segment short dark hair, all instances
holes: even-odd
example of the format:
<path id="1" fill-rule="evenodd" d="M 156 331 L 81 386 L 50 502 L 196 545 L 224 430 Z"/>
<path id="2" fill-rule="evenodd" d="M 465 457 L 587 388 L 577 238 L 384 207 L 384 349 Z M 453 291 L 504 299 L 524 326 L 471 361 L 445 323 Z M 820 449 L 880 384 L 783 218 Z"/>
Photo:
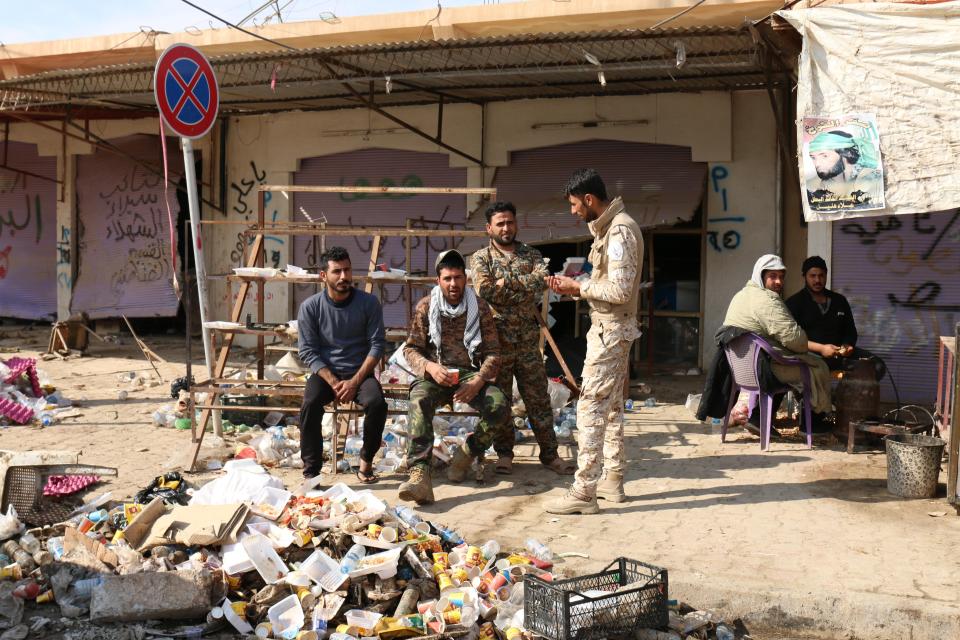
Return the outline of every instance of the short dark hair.
<path id="1" fill-rule="evenodd" d="M 489 206 L 486 210 L 485 213 L 487 223 L 491 222 L 493 216 L 498 213 L 505 212 L 511 212 L 515 218 L 516 216 L 516 209 L 512 202 L 508 201 L 498 201 Z"/>
<path id="2" fill-rule="evenodd" d="M 464 261 L 458 253 L 450 253 L 437 263 L 436 268 L 436 274 L 439 278 L 441 270 L 446 269 L 458 269 L 466 273 L 466 265 Z"/>
<path id="3" fill-rule="evenodd" d="M 350 261 L 350 257 L 348 251 L 344 248 L 340 246 L 333 246 L 325 250 L 320 257 L 320 271 L 325 272 L 328 270 L 330 262 Z"/>
<path id="4" fill-rule="evenodd" d="M 564 196 L 567 197 L 572 195 L 582 199 L 586 194 L 590 194 L 602 201 L 608 201 L 608 196 L 605 184 L 599 174 L 595 169 L 580 169 L 571 176 L 564 189 Z"/>

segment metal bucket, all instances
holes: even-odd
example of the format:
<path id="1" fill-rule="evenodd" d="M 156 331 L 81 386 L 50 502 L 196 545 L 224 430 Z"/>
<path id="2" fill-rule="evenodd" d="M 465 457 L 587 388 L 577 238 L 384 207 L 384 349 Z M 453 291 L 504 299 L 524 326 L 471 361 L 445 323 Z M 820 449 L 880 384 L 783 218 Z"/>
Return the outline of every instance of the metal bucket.
<path id="1" fill-rule="evenodd" d="M 907 498 L 930 498 L 936 495 L 942 455 L 946 442 L 936 437 L 912 434 L 893 434 L 885 437 L 887 460 L 887 479 L 888 491 L 894 495 Z"/>

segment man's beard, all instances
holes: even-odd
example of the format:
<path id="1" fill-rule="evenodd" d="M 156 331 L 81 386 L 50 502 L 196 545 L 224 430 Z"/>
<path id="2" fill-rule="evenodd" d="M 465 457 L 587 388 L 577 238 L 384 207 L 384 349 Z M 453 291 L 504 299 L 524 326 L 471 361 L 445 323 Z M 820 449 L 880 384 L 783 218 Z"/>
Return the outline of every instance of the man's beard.
<path id="1" fill-rule="evenodd" d="M 333 284 L 332 288 L 339 292 L 345 292 L 349 291 L 352 287 L 352 281 L 348 280 L 346 281 L 339 281 Z"/>
<path id="2" fill-rule="evenodd" d="M 820 179 L 825 180 L 831 179 L 842 174 L 844 170 L 843 158 L 840 158 L 835 165 L 825 172 L 817 170 L 817 174 Z"/>
<path id="3" fill-rule="evenodd" d="M 515 240 L 515 234 L 509 236 L 509 240 L 504 240 L 498 235 L 491 235 L 491 238 L 496 245 L 503 247 L 508 247 L 513 245 Z"/>

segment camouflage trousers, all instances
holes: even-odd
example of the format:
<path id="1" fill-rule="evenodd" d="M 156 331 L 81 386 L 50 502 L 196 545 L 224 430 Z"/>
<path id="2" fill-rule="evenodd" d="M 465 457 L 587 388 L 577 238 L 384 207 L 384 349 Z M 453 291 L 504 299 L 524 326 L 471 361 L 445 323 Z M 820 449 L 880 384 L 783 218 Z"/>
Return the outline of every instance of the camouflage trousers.
<path id="1" fill-rule="evenodd" d="M 407 453 L 407 459 L 410 469 L 417 465 L 430 466 L 434 439 L 433 420 L 437 408 L 453 402 L 453 395 L 460 386 L 446 387 L 425 379 L 418 379 L 411 384 L 409 395 L 408 426 L 410 437 Z M 496 385 L 485 384 L 469 404 L 472 408 L 480 413 L 480 419 L 474 431 L 467 439 L 467 446 L 472 454 L 479 456 L 489 448 L 498 432 L 509 419 L 510 413 L 510 404 L 506 397 Z M 476 376 L 477 372 L 460 370 L 460 385 Z"/>
<path id="2" fill-rule="evenodd" d="M 518 391 L 524 403 L 531 426 L 540 448 L 539 458 L 544 464 L 548 464 L 558 457 L 558 443 L 553 427 L 553 413 L 550 405 L 545 367 L 537 338 L 531 341 L 518 344 L 501 343 L 501 360 L 500 369 L 496 382 L 497 386 L 507 394 L 508 398 L 512 395 L 513 381 L 516 377 Z M 508 414 L 507 423 L 494 442 L 494 446 L 498 455 L 512 457 L 515 438 L 510 416 Z"/>
<path id="3" fill-rule="evenodd" d="M 581 499 L 593 499 L 603 470 L 622 472 L 624 467 L 623 428 L 623 388 L 628 372 L 628 354 L 633 341 L 607 338 L 605 342 L 600 324 L 594 324 L 587 336 L 587 353 L 583 369 L 581 393 L 577 406 L 578 452 L 576 473 L 571 491 Z"/>

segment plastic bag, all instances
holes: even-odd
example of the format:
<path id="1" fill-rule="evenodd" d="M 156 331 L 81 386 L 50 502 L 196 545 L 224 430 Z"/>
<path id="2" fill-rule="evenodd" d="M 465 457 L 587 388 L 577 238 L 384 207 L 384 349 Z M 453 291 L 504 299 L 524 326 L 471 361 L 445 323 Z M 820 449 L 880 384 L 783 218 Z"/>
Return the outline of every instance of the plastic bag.
<path id="1" fill-rule="evenodd" d="M 19 519 L 16 510 L 12 504 L 8 506 L 7 514 L 0 514 L 0 541 L 5 540 L 18 535 L 24 531 L 25 525 Z"/>
<path id="2" fill-rule="evenodd" d="M 156 497 L 161 497 L 166 504 L 188 505 L 190 498 L 186 492 L 186 486 L 179 472 L 169 472 L 156 478 L 150 484 L 135 495 L 134 504 L 148 504 Z"/>
<path id="3" fill-rule="evenodd" d="M 550 404 L 553 411 L 556 412 L 563 408 L 569 400 L 571 393 L 570 389 L 561 383 L 551 379 L 548 382 L 548 394 L 550 398 Z"/>

